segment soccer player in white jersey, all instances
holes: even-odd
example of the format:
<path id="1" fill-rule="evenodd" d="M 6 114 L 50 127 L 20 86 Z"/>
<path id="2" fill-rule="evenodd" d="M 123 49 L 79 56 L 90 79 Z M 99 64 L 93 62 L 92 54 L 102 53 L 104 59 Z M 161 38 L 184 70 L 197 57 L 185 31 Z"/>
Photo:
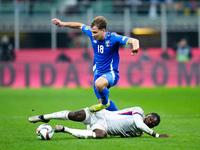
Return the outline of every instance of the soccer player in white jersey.
<path id="1" fill-rule="evenodd" d="M 140 137 L 142 136 L 144 132 L 154 137 L 170 137 L 169 135 L 165 134 L 160 134 L 160 135 L 151 129 L 152 128 L 156 126 L 160 123 L 160 116 L 156 113 L 151 113 L 144 116 L 144 114 L 143 110 L 139 107 L 131 107 L 133 108 L 129 108 L 117 111 L 111 111 L 105 110 L 105 109 L 97 112 L 91 113 L 89 109 L 90 108 L 81 109 L 83 110 L 73 111 L 68 111 L 68 110 L 56 112 L 55 113 L 37 116 L 33 116 L 29 118 L 29 121 L 33 123 L 40 122 L 49 122 L 51 118 L 52 119 L 70 120 L 73 121 L 81 122 L 85 125 L 87 125 L 87 130 L 77 129 L 73 129 L 60 125 L 56 125 L 55 132 L 63 132 L 68 133 L 78 138 L 86 138 L 84 139 L 92 138 L 96 138 L 98 139 L 103 138 L 107 138 L 108 135 L 112 136 L 131 137 Z"/>
<path id="2" fill-rule="evenodd" d="M 119 61 L 119 53 L 118 53 L 120 45 L 130 44 L 132 45 L 131 54 L 134 55 L 138 52 L 139 48 L 139 42 L 137 39 L 129 37 L 119 35 L 116 33 L 112 32 L 108 32 L 106 29 L 107 21 L 104 17 L 100 16 L 98 16 L 92 21 L 91 26 L 88 26 L 78 22 L 62 22 L 58 19 L 54 18 L 53 20 L 52 18 L 52 23 L 59 27 L 68 27 L 81 30 L 86 34 L 88 35 L 92 42 L 94 59 L 93 64 L 94 77 L 93 86 L 95 94 L 100 104 L 94 105 L 89 108 L 91 112 L 93 112 L 101 110 L 105 108 L 107 108 L 107 110 L 114 111 L 118 110 L 113 101 L 109 99 L 109 88 L 116 85 L 119 79 L 119 73 L 118 69 Z"/>

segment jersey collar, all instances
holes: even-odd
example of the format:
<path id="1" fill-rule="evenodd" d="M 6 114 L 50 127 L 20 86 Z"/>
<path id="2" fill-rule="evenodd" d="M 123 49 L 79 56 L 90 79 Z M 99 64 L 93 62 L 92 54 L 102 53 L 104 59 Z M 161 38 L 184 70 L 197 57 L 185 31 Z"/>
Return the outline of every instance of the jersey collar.
<path id="1" fill-rule="evenodd" d="M 109 38 L 111 34 L 109 34 L 111 33 L 106 30 L 106 35 L 104 39 L 105 39 Z"/>

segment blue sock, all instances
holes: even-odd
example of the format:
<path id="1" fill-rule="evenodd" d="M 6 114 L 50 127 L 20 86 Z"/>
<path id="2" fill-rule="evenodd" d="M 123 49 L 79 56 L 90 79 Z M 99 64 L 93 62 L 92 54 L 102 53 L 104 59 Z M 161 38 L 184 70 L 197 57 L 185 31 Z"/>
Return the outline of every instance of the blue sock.
<path id="1" fill-rule="evenodd" d="M 99 93 L 101 97 L 101 102 L 104 106 L 105 105 L 108 103 L 109 91 L 107 87 L 105 87 L 104 90 L 100 91 L 99 92 Z"/>
<path id="2" fill-rule="evenodd" d="M 111 99 L 110 102 L 110 106 L 106 108 L 106 110 L 113 111 L 118 111 L 118 109 L 115 104 Z"/>

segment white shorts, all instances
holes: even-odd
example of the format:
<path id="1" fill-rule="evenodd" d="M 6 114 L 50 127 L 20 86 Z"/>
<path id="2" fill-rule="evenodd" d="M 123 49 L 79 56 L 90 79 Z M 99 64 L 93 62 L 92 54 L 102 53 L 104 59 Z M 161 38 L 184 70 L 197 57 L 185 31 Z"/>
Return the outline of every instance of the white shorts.
<path id="1" fill-rule="evenodd" d="M 105 116 L 105 112 L 104 110 L 97 112 L 91 114 L 89 110 L 89 108 L 85 108 L 86 118 L 82 123 L 85 125 L 87 125 L 87 130 L 93 131 L 95 129 L 99 129 L 103 130 L 107 132 L 107 124 Z"/>

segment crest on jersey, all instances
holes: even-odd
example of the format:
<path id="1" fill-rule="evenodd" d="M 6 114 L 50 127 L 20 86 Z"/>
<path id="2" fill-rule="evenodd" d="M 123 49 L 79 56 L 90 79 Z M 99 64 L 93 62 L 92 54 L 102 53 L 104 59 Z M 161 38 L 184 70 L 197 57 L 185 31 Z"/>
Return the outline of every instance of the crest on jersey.
<path id="1" fill-rule="evenodd" d="M 109 39 L 108 41 L 107 39 L 105 43 L 106 47 L 109 47 L 110 45 Z"/>

